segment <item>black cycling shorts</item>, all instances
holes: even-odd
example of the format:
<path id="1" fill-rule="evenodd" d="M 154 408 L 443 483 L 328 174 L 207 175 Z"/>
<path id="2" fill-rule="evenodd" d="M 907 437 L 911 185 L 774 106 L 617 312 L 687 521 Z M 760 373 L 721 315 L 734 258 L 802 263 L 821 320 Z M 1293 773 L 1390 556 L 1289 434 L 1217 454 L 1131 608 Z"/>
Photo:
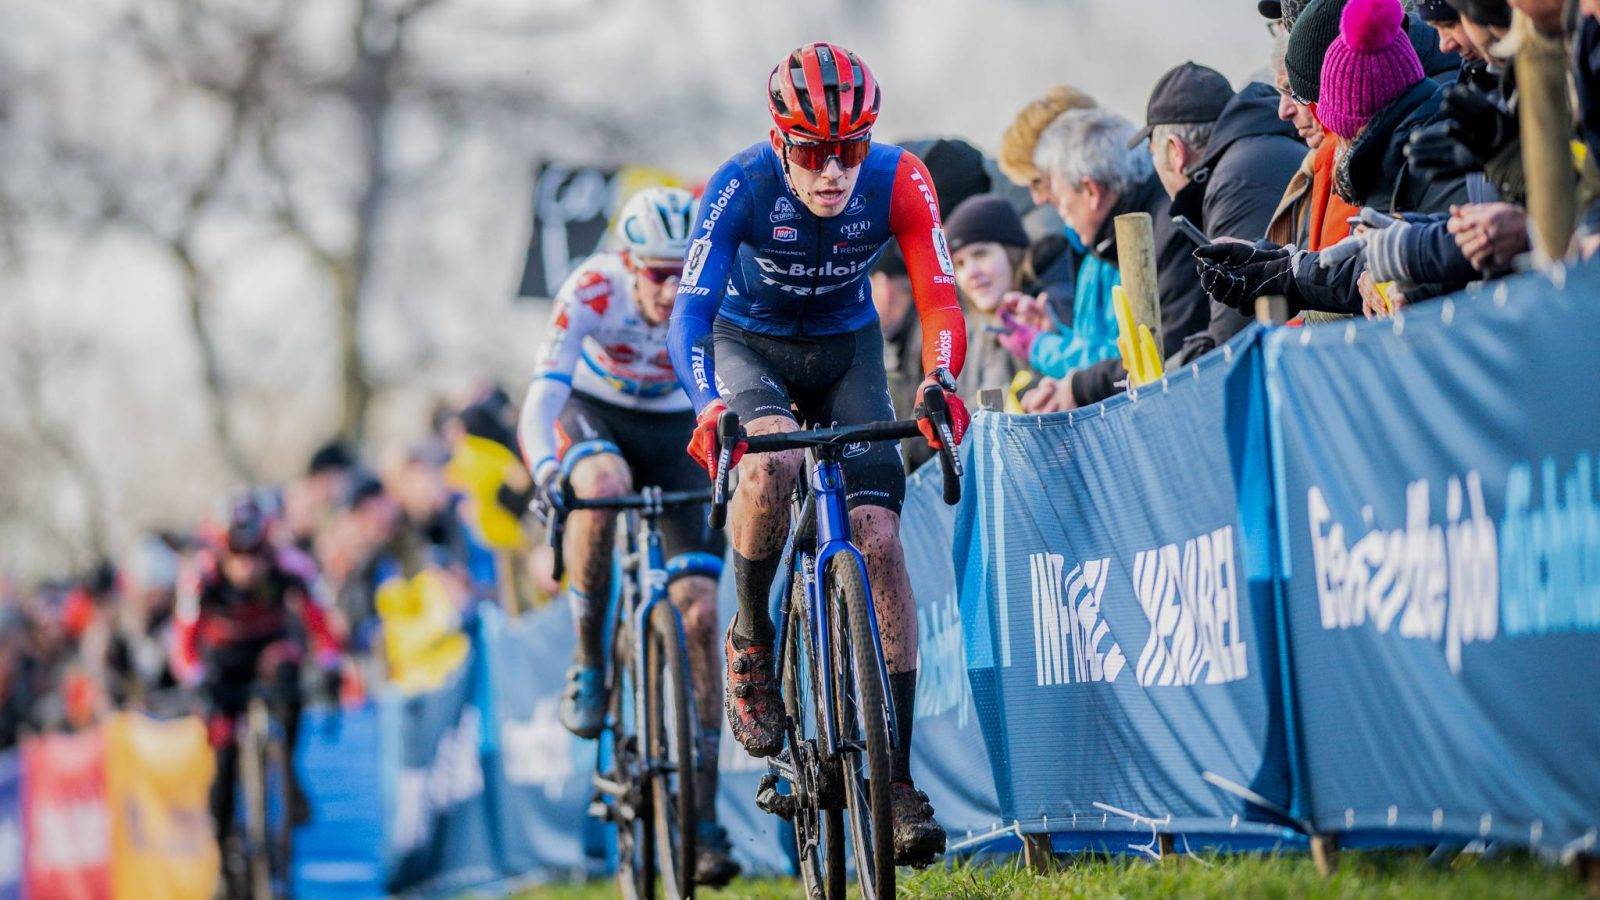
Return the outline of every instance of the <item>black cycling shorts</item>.
<path id="1" fill-rule="evenodd" d="M 884 346 L 880 326 L 875 322 L 857 331 L 838 335 L 787 337 L 765 335 L 744 330 L 719 318 L 713 325 L 713 355 L 717 392 L 743 422 L 774 415 L 786 416 L 809 428 L 864 424 L 896 420 L 883 360 Z M 852 444 L 843 452 L 848 508 L 870 505 L 900 513 L 905 493 L 905 476 L 899 441 Z"/>
<path id="2" fill-rule="evenodd" d="M 709 478 L 686 452 L 696 422 L 692 411 L 664 413 L 629 410 L 576 391 L 569 398 L 556 422 L 557 454 L 566 473 L 582 458 L 601 452 L 620 455 L 631 472 L 634 487 L 654 486 L 670 492 L 709 488 Z M 722 533 L 709 527 L 707 506 L 701 505 L 672 509 L 659 520 L 664 554 L 673 578 L 680 574 L 710 574 L 699 560 L 688 571 L 680 571 L 683 564 L 669 565 L 683 554 L 711 554 L 720 564 L 725 546 Z"/>

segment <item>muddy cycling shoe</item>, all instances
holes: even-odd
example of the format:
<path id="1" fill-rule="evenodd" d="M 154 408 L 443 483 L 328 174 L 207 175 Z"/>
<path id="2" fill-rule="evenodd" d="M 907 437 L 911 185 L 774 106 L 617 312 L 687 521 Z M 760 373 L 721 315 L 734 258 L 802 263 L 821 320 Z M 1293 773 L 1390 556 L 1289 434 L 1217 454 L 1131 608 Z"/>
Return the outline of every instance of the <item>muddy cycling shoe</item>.
<path id="1" fill-rule="evenodd" d="M 694 877 L 697 885 L 714 888 L 723 888 L 741 873 L 742 868 L 731 856 L 731 845 L 726 830 L 713 821 L 701 821 L 697 829 L 697 855 Z"/>
<path id="2" fill-rule="evenodd" d="M 725 645 L 727 659 L 725 705 L 732 734 L 749 754 L 760 759 L 776 755 L 782 749 L 785 720 L 774 671 L 772 644 L 749 643 L 736 636 L 730 623 Z"/>
<path id="3" fill-rule="evenodd" d="M 574 666 L 569 669 L 567 675 L 568 681 L 559 709 L 559 718 L 563 726 L 573 734 L 584 739 L 595 739 L 599 734 L 605 722 L 606 691 L 603 672 L 599 667 Z"/>
<path id="4" fill-rule="evenodd" d="M 910 783 L 896 782 L 891 785 L 891 822 L 895 865 L 925 867 L 932 864 L 946 849 L 946 833 L 934 820 L 934 811 L 925 793 L 918 790 Z"/>

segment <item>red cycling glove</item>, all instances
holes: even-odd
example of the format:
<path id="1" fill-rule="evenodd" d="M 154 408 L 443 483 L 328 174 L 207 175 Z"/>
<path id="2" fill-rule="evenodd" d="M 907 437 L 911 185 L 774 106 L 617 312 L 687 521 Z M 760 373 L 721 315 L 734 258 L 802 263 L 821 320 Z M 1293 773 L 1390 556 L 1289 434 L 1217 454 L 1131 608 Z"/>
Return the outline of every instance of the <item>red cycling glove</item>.
<path id="1" fill-rule="evenodd" d="M 687 449 L 688 454 L 710 475 L 714 476 L 713 468 L 718 454 L 717 426 L 721 413 L 727 410 L 726 404 L 720 400 L 714 400 L 700 412 L 695 429 Z M 730 468 L 738 464 L 748 446 L 745 441 L 740 441 L 733 447 L 729 464 Z"/>
<path id="2" fill-rule="evenodd" d="M 949 412 L 951 434 L 956 445 L 961 444 L 970 422 L 970 416 L 961 398 L 955 392 L 944 390 L 944 396 Z M 932 449 L 937 450 L 942 449 L 942 443 L 932 421 L 924 415 L 919 407 L 918 423 L 920 431 Z M 919 397 L 927 386 L 940 384 L 935 376 L 930 375 L 918 390 Z"/>

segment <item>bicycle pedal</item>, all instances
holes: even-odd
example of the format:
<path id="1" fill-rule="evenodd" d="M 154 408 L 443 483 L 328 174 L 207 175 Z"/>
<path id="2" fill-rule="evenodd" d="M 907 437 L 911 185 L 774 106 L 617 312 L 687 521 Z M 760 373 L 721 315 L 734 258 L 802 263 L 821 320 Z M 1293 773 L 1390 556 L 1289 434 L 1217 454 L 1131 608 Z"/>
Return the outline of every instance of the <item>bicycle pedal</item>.
<path id="1" fill-rule="evenodd" d="M 757 807 L 768 814 L 775 815 L 787 821 L 792 821 L 795 813 L 795 799 L 793 795 L 782 794 L 777 791 L 778 777 L 770 773 L 763 777 L 759 784 L 756 799 Z"/>

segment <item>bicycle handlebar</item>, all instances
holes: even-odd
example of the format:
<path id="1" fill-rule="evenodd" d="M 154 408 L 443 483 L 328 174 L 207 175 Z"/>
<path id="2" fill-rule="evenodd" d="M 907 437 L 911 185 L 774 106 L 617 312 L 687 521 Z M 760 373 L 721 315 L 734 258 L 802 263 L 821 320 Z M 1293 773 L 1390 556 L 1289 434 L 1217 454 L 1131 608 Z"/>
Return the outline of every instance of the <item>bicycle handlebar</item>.
<path id="1" fill-rule="evenodd" d="M 559 582 L 564 574 L 563 541 L 566 517 L 573 511 L 594 510 L 622 511 L 627 510 L 647 510 L 658 514 L 668 509 L 707 503 L 713 496 L 713 492 L 706 488 L 686 491 L 664 491 L 648 487 L 635 494 L 596 498 L 578 498 L 573 495 L 570 483 L 563 479 L 560 486 L 559 502 L 551 508 L 548 539 L 554 553 L 553 580 Z"/>
<path id="2" fill-rule="evenodd" d="M 737 415 L 731 411 L 724 411 L 717 422 L 718 453 L 713 475 L 710 521 L 712 528 L 719 529 L 725 526 L 732 448 L 742 440 L 748 453 L 767 453 L 832 445 L 899 440 L 921 436 L 920 419 L 904 420 L 746 436 Z M 943 499 L 948 506 L 960 503 L 962 467 L 955 448 L 948 405 L 943 392 L 948 389 L 933 383 L 922 389 L 920 411 L 934 426 L 940 438 L 939 454 L 943 479 Z"/>

